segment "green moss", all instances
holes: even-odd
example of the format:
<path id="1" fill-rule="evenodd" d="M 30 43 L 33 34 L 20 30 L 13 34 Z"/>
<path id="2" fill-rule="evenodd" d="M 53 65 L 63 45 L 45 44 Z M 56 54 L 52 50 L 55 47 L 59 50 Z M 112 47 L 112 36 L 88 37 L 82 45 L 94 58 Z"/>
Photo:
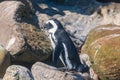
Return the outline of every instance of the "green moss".
<path id="1" fill-rule="evenodd" d="M 92 65 L 94 69 L 98 74 L 100 76 L 101 80 L 116 80 L 120 79 L 120 61 L 119 63 L 120 59 L 120 36 L 116 37 L 112 37 L 108 39 L 105 38 L 105 36 L 108 36 L 114 34 L 120 34 L 120 30 L 119 29 L 117 30 L 118 29 L 114 30 L 96 30 L 101 27 L 98 27 L 96 28 L 90 32 L 85 43 L 85 44 L 82 48 L 82 53 L 88 53 L 88 54 L 90 57 L 90 59 L 92 63 Z M 102 26 L 105 27 L 109 27 L 107 26 Z M 98 42 L 95 42 L 96 41 Z"/>
<path id="2" fill-rule="evenodd" d="M 39 29 L 36 28 L 30 24 L 24 23 L 22 23 L 18 26 L 20 26 L 20 31 L 23 35 L 26 40 L 25 40 L 28 46 L 31 46 L 29 47 L 32 52 L 34 52 L 34 54 L 36 54 L 41 57 L 41 55 L 43 59 L 46 59 L 50 54 L 51 56 L 52 50 L 53 52 L 52 47 L 50 41 L 46 35 Z"/>

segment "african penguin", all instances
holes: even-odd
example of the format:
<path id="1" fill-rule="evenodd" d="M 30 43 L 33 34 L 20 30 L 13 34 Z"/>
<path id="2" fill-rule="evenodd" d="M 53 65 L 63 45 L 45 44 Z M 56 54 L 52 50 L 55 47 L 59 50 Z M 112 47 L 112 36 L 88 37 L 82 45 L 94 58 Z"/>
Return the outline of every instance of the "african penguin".
<path id="1" fill-rule="evenodd" d="M 88 71 L 88 67 L 84 66 L 80 61 L 80 59 L 76 48 L 74 44 L 68 34 L 64 29 L 61 23 L 56 19 L 52 19 L 54 18 L 50 19 L 43 25 L 43 30 L 47 30 L 48 32 L 51 43 L 54 50 L 52 60 L 55 67 L 57 64 L 58 59 L 60 56 L 60 59 L 64 65 L 66 70 L 73 70 L 77 71 L 84 72 Z"/>

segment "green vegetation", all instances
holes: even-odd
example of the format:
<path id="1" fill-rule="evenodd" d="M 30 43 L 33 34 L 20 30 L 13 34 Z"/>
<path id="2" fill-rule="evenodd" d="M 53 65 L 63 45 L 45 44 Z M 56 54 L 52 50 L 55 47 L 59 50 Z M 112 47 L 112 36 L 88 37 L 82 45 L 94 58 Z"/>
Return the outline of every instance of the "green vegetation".
<path id="1" fill-rule="evenodd" d="M 84 53 L 88 53 L 88 54 L 90 57 L 90 59 L 92 63 L 92 65 L 95 71 L 99 76 L 101 79 L 102 80 L 116 80 L 120 79 L 120 57 L 119 59 L 120 55 L 120 36 L 115 36 L 113 34 L 117 34 L 120 35 L 120 29 L 108 30 L 101 29 L 104 27 L 104 28 L 111 27 L 115 27 L 117 26 L 106 25 L 108 26 L 98 27 L 96 28 L 90 32 L 84 46 L 83 45 L 82 52 Z M 113 36 L 111 36 L 109 35 L 113 35 Z"/>

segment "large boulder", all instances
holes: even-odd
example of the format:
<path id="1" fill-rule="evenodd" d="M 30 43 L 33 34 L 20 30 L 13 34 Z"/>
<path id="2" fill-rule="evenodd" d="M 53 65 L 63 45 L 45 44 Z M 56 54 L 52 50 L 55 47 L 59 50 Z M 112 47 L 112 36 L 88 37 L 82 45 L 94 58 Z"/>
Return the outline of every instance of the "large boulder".
<path id="1" fill-rule="evenodd" d="M 51 54 L 52 53 L 52 49 L 49 39 L 47 37 L 41 30 L 37 29 L 33 26 L 29 24 L 24 23 L 22 24 L 22 23 L 17 25 L 19 26 L 18 32 L 22 33 L 18 35 L 20 36 L 21 34 L 22 36 L 22 38 L 24 42 L 23 41 L 24 45 L 25 46 L 20 46 L 23 48 L 20 48 L 19 52 L 15 53 L 17 54 L 12 54 L 14 57 L 15 61 L 31 62 L 34 62 L 40 60 L 38 61 L 43 61 L 48 58 Z M 18 45 L 21 43 L 16 43 L 12 46 L 10 47 L 12 48 L 9 48 L 11 51 L 15 49 L 17 44 Z M 18 39 L 21 40 L 21 38 Z"/>
<path id="2" fill-rule="evenodd" d="M 1 40 L 0 41 L 3 46 L 7 45 L 7 41 L 8 41 L 11 35 L 11 33 L 14 31 L 12 29 L 14 28 L 10 26 L 13 26 L 16 22 L 14 19 L 16 10 L 17 10 L 20 5 L 24 5 L 20 2 L 12 1 L 4 1 L 0 3 L 0 17 L 1 15 L 0 22 L 0 26 L 1 24 L 0 29 L 1 27 L 0 32 L 1 35 L 0 36 Z"/>
<path id="3" fill-rule="evenodd" d="M 4 47 L 0 45 L 0 77 L 1 79 L 4 75 L 7 68 L 7 67 L 11 65 L 10 56 L 8 52 L 6 51 Z"/>
<path id="4" fill-rule="evenodd" d="M 0 41 L 3 46 L 9 51 L 12 56 L 14 61 L 30 62 L 34 62 L 40 60 L 40 61 L 43 60 L 47 59 L 51 54 L 52 50 L 49 39 L 46 36 L 42 31 L 35 27 L 37 27 L 37 26 L 33 24 L 36 24 L 37 17 L 36 19 L 34 19 L 35 15 L 32 10 L 30 6 L 26 3 L 28 2 L 25 3 L 26 0 L 24 1 L 22 0 L 22 2 L 18 1 L 4 1 L 0 3 L 0 17 L 1 15 L 0 22 L 0 39 L 1 37 Z"/>
<path id="5" fill-rule="evenodd" d="M 25 67 L 18 65 L 13 65 L 9 67 L 8 67 L 5 74 L 3 78 L 3 80 L 34 80 L 34 79 L 30 71 L 31 70 L 29 70 Z"/>
<path id="6" fill-rule="evenodd" d="M 89 75 L 90 74 L 84 73 L 84 74 L 77 72 L 75 72 L 73 71 L 74 72 L 70 71 L 72 72 L 66 71 L 64 72 L 57 70 L 57 68 L 50 66 L 40 62 L 37 62 L 32 66 L 31 70 L 35 80 L 92 80 Z"/>
<path id="7" fill-rule="evenodd" d="M 119 80 L 120 78 L 120 57 L 119 59 L 120 53 L 120 26 L 110 24 L 108 25 L 100 26 L 92 30 L 89 34 L 83 47 L 82 48 L 82 52 L 84 53 L 88 53 L 88 54 L 90 57 L 90 59 L 92 63 L 92 65 L 95 71 L 99 76 L 101 79 L 102 80 Z"/>

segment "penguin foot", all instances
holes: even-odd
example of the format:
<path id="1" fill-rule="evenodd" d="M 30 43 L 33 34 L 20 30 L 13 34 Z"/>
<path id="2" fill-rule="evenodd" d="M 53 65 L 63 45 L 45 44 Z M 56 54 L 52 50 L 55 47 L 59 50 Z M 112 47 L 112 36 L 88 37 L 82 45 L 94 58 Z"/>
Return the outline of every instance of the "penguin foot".
<path id="1" fill-rule="evenodd" d="M 79 66 L 77 70 L 77 71 L 82 73 L 87 72 L 89 71 L 89 67 L 85 65 L 84 66 L 83 64 Z"/>

